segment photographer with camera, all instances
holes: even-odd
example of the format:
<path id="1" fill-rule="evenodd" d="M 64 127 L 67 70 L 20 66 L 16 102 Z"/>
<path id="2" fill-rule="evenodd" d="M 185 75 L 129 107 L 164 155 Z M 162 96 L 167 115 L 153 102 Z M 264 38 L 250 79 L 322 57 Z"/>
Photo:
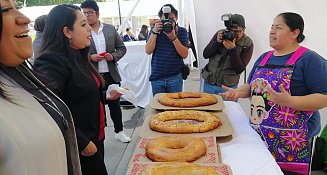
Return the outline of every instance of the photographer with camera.
<path id="1" fill-rule="evenodd" d="M 146 54 L 152 54 L 151 67 L 151 74 L 149 79 L 151 82 L 153 95 L 158 93 L 177 92 L 182 92 L 183 82 L 182 77 L 183 59 L 187 58 L 188 54 L 188 34 L 186 29 L 177 25 L 176 20 L 177 22 L 178 11 L 170 4 L 166 4 L 159 10 L 158 15 L 161 19 L 156 21 L 150 32 L 150 36 L 146 44 Z"/>
<path id="2" fill-rule="evenodd" d="M 225 25 L 227 29 L 222 29 L 217 31 L 214 35 L 209 43 L 205 48 L 203 52 L 204 59 L 209 59 L 208 63 L 202 70 L 202 76 L 204 79 L 204 92 L 215 94 L 221 93 L 226 91 L 222 87 L 222 85 L 232 88 L 237 88 L 238 82 L 239 84 L 240 74 L 244 71 L 252 56 L 253 50 L 253 44 L 251 38 L 245 34 L 245 21 L 243 16 L 238 14 L 224 14 L 221 18 Z"/>

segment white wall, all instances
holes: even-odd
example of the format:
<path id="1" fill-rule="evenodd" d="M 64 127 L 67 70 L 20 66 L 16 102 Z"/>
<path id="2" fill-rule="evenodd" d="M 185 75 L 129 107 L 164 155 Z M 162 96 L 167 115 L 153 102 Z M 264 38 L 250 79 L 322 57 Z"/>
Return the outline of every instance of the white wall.
<path id="1" fill-rule="evenodd" d="M 268 36 L 271 25 L 276 15 L 283 12 L 289 11 L 299 13 L 304 19 L 305 25 L 304 34 L 307 38 L 301 44 L 317 52 L 325 58 L 327 58 L 327 51 L 326 47 L 327 35 L 325 34 L 327 30 L 327 0 L 314 0 L 310 1 L 306 0 L 275 0 L 271 1 L 253 0 L 239 1 L 241 0 L 185 0 L 194 3 L 194 11 L 191 10 L 187 13 L 194 13 L 194 15 L 190 15 L 190 18 L 195 18 L 190 20 L 193 34 L 193 38 L 197 38 L 197 49 L 200 66 L 200 68 L 204 67 L 207 62 L 202 56 L 203 50 L 210 40 L 213 35 L 218 29 L 225 28 L 223 23 L 220 18 L 223 13 L 238 13 L 244 15 L 246 22 L 246 33 L 253 39 L 254 45 L 254 53 L 247 69 L 248 73 L 251 69 L 254 62 L 263 52 L 270 50 Z M 326 125 L 327 121 L 327 108 L 321 111 L 322 125 Z M 241 100 L 241 104 L 246 111 L 249 111 L 249 101 L 245 100 Z"/>

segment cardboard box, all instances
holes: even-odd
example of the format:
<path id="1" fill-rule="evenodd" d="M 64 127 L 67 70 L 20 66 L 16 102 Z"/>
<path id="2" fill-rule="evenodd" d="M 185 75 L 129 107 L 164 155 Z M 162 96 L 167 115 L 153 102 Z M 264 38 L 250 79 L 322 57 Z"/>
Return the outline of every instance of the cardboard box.
<path id="1" fill-rule="evenodd" d="M 220 152 L 220 149 L 218 152 L 219 147 L 217 147 L 216 138 L 213 136 L 205 136 L 200 138 L 206 143 L 207 149 L 206 155 L 197 160 L 193 161 L 195 163 L 221 163 L 221 158 L 218 158 L 218 156 Z M 152 162 L 152 160 L 148 158 L 147 157 L 145 151 L 145 146 L 152 138 L 141 137 L 137 145 L 134 149 L 134 152 L 130 160 L 130 164 L 134 162 Z"/>
<path id="2" fill-rule="evenodd" d="M 177 110 L 186 109 L 199 110 L 216 111 L 220 111 L 224 109 L 224 104 L 221 96 L 212 94 L 217 98 L 218 102 L 216 104 L 205 106 L 195 107 L 187 108 L 171 107 L 162 105 L 158 100 L 162 95 L 166 94 L 167 93 L 159 93 L 155 95 L 150 103 L 149 107 L 159 110 Z"/>
<path id="3" fill-rule="evenodd" d="M 221 163 L 215 164 L 207 164 L 195 163 L 204 166 L 206 166 L 214 168 L 217 172 L 218 175 L 232 175 L 232 172 L 229 166 L 225 164 Z M 133 163 L 132 163 L 128 170 L 128 175 L 139 175 L 142 169 L 143 168 L 151 164 L 155 164 L 157 163 L 149 162 L 135 162 Z"/>
<path id="4" fill-rule="evenodd" d="M 232 126 L 228 118 L 225 113 L 221 112 L 211 112 L 215 115 L 218 116 L 222 123 L 222 125 L 215 129 L 207 132 L 201 133 L 197 133 L 182 134 L 180 135 L 185 135 L 200 136 L 198 137 L 205 136 L 225 137 L 231 135 L 232 135 L 234 131 Z M 142 126 L 139 133 L 140 137 L 144 137 L 148 138 L 162 136 L 169 134 L 173 134 L 171 133 L 163 133 L 155 131 L 150 129 L 149 124 L 149 122 L 150 116 L 146 116 L 145 118 Z M 153 111 L 153 115 L 158 113 L 158 111 L 154 110 Z"/>
<path id="5" fill-rule="evenodd" d="M 222 163 L 222 156 L 220 147 L 218 143 L 219 142 L 216 142 L 217 146 L 217 150 L 218 160 L 219 163 Z"/>

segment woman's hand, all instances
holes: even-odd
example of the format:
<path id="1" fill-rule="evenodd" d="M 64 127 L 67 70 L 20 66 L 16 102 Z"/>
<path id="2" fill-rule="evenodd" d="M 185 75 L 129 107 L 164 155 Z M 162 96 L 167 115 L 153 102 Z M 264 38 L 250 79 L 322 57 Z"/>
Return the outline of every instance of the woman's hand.
<path id="1" fill-rule="evenodd" d="M 236 89 L 235 89 L 227 87 L 223 85 L 222 84 L 222 88 L 227 91 L 223 93 L 219 93 L 219 95 L 226 99 L 230 100 L 235 101 L 242 96 L 241 95 Z"/>
<path id="2" fill-rule="evenodd" d="M 95 144 L 91 141 L 90 141 L 88 145 L 86 147 L 81 153 L 83 156 L 90 156 L 94 155 L 97 151 L 97 148 Z"/>
<path id="3" fill-rule="evenodd" d="M 288 107 L 293 106 L 292 97 L 284 88 L 283 85 L 279 85 L 279 87 L 278 87 L 281 92 L 278 92 L 273 89 L 272 89 L 270 85 L 267 85 L 267 89 L 270 94 L 270 101 L 271 101 L 282 106 L 286 106 Z"/>

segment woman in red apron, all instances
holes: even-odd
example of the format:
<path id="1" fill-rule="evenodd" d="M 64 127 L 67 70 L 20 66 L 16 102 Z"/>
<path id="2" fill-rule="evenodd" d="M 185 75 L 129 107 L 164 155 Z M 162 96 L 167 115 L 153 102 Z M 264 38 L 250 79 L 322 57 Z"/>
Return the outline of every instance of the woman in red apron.
<path id="1" fill-rule="evenodd" d="M 320 121 L 320 117 L 317 110 L 327 106 L 327 77 L 327 61 L 316 53 L 298 44 L 304 40 L 303 29 L 304 31 L 304 23 L 302 17 L 295 13 L 288 12 L 279 14 L 275 19 L 270 32 L 270 46 L 275 49 L 262 55 L 255 64 L 249 76 L 248 83 L 241 87 L 235 90 L 226 87 L 227 92 L 219 95 L 232 100 L 239 98 L 246 98 L 251 96 L 251 115 L 250 119 L 251 125 L 259 134 L 280 167 L 285 174 L 293 175 L 302 174 L 309 174 L 311 150 L 309 140 L 312 135 L 319 133 Z M 313 134 L 309 132 L 310 128 L 318 128 Z M 309 122 L 313 120 L 317 122 Z"/>

